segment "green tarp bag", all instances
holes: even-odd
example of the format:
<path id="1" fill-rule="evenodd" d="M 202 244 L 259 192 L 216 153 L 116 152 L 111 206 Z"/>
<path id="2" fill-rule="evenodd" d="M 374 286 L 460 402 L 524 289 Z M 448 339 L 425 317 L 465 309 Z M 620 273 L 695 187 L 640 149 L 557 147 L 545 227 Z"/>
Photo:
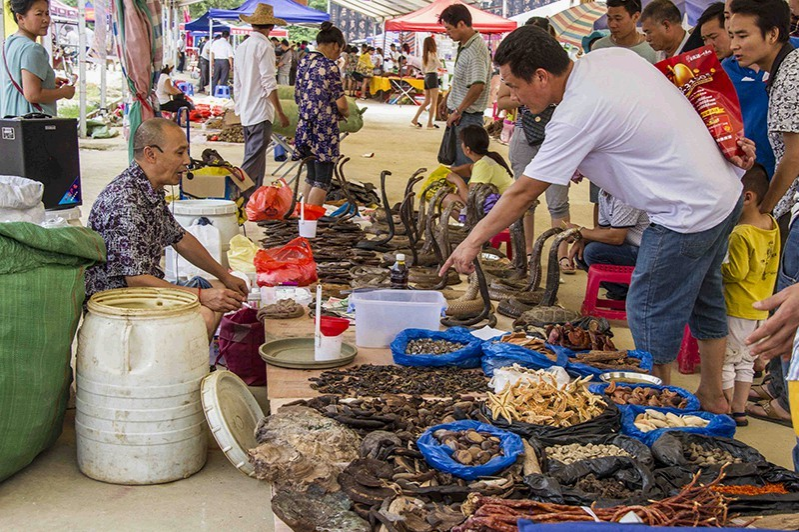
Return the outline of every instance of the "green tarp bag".
<path id="1" fill-rule="evenodd" d="M 53 444 L 61 433 L 71 380 L 71 346 L 81 314 L 85 295 L 84 274 L 86 268 L 105 260 L 106 250 L 102 236 L 88 229 L 75 227 L 46 229 L 29 222 L 0 223 L 0 482 L 30 464 L 38 454 Z"/>

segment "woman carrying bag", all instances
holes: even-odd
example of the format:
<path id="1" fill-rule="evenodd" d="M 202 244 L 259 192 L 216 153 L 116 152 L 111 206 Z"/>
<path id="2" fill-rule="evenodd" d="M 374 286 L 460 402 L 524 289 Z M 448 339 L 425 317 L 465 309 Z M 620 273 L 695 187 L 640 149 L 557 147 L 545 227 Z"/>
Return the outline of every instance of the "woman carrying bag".
<path id="1" fill-rule="evenodd" d="M 3 64 L 0 68 L 0 81 L 2 85 L 3 97 L 1 103 L 0 116 L 22 116 L 32 113 L 40 113 L 55 117 L 57 113 L 57 99 L 71 99 L 75 93 L 75 89 L 66 78 L 57 78 L 49 62 L 49 58 L 43 46 L 36 42 L 36 38 L 46 36 L 51 22 L 47 0 L 9 0 L 8 5 L 18 26 L 18 31 L 7 38 L 3 45 Z"/>

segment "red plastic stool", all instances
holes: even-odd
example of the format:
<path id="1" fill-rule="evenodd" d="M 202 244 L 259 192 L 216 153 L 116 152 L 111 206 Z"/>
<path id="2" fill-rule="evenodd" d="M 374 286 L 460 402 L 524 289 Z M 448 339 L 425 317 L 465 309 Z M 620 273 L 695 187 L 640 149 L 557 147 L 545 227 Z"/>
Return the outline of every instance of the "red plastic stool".
<path id="1" fill-rule="evenodd" d="M 590 266 L 588 271 L 587 284 L 585 296 L 581 310 L 581 314 L 616 320 L 626 320 L 626 306 L 625 301 L 621 301 L 599 298 L 600 283 L 609 282 L 629 285 L 635 267 L 597 264 Z"/>
<path id="2" fill-rule="evenodd" d="M 512 245 L 511 240 L 511 236 L 508 229 L 506 229 L 499 233 L 490 240 L 491 246 L 498 249 L 502 243 L 506 243 L 506 255 L 509 261 L 513 259 Z"/>
<path id="3" fill-rule="evenodd" d="M 694 374 L 697 366 L 701 363 L 697 340 L 692 335 L 689 326 L 686 325 L 678 357 L 678 368 L 680 373 L 685 374 Z"/>

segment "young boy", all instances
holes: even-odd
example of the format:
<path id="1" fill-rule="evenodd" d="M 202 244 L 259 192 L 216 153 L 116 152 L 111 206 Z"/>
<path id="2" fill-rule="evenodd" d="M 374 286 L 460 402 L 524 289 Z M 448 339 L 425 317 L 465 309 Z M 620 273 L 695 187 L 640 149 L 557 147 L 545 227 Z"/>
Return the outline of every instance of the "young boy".
<path id="1" fill-rule="evenodd" d="M 762 214 L 759 207 L 769 187 L 767 173 L 762 165 L 756 164 L 743 177 L 743 210 L 738 223 L 730 235 L 728 258 L 722 265 L 722 272 L 729 330 L 722 374 L 723 389 L 731 408 L 732 416 L 738 426 L 747 426 L 745 407 L 753 377 L 754 358 L 744 340 L 768 318 L 768 312 L 754 309 L 753 303 L 768 297 L 772 294 L 778 270 L 780 245 L 779 230 L 776 220 L 769 214 Z"/>

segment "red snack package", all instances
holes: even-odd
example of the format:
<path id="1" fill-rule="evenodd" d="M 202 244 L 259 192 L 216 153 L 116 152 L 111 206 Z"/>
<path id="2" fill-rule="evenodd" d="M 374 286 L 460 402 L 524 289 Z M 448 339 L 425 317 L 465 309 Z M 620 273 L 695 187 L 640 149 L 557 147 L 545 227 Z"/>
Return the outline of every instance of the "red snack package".
<path id="1" fill-rule="evenodd" d="M 737 155 L 742 156 L 743 152 L 736 142 L 744 136 L 742 116 L 739 101 L 733 84 L 719 62 L 712 48 L 705 46 L 659 62 L 654 65 L 669 78 L 686 96 L 702 119 L 724 156 L 728 159 Z"/>

